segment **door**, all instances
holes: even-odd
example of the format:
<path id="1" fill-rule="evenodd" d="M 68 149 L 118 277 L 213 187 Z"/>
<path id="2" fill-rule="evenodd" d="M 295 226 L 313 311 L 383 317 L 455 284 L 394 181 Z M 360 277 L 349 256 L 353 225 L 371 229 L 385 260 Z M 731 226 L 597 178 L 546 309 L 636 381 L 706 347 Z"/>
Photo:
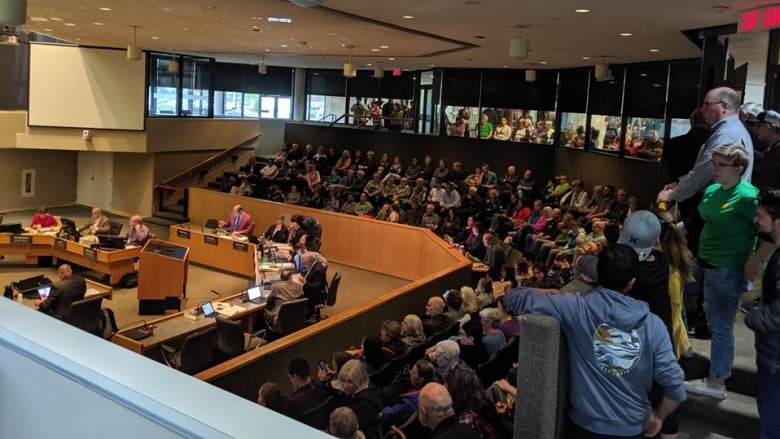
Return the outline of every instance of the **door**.
<path id="1" fill-rule="evenodd" d="M 113 174 L 113 153 L 89 152 L 79 152 L 77 170 L 78 170 L 77 183 L 77 203 L 89 206 L 99 206 L 106 210 L 112 210 Z"/>

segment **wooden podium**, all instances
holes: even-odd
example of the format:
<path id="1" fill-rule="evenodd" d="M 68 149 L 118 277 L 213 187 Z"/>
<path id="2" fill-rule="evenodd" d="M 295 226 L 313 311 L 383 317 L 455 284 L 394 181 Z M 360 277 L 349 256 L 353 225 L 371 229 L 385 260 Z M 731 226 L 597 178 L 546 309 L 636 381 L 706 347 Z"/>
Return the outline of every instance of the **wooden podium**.
<path id="1" fill-rule="evenodd" d="M 149 240 L 143 248 L 139 256 L 139 281 L 137 291 L 137 297 L 139 301 L 139 315 L 158 314 L 164 314 L 166 309 L 174 308 L 180 311 L 180 300 L 186 296 L 186 289 L 189 253 L 189 248 L 187 247 L 160 240 Z"/>

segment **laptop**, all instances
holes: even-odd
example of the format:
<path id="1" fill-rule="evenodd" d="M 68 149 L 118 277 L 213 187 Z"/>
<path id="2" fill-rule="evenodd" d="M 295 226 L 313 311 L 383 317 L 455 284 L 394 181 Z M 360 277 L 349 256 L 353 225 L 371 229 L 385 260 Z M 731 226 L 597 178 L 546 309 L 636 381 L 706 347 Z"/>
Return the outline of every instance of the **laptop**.
<path id="1" fill-rule="evenodd" d="M 37 292 L 40 299 L 43 301 L 47 300 L 51 290 L 51 285 L 47 285 L 45 286 L 41 286 L 37 288 Z"/>
<path id="2" fill-rule="evenodd" d="M 256 304 L 264 302 L 265 298 L 263 294 L 263 285 L 257 285 L 250 287 L 246 290 L 245 301 L 247 302 L 251 302 Z"/>
<path id="3" fill-rule="evenodd" d="M 219 224 L 217 219 L 208 219 L 204 227 L 208 229 L 215 229 L 219 228 Z"/>
<path id="4" fill-rule="evenodd" d="M 210 302 L 203 303 L 200 307 L 201 311 L 205 316 L 206 317 L 214 317 L 218 314 L 214 308 L 213 304 L 209 301 Z"/>

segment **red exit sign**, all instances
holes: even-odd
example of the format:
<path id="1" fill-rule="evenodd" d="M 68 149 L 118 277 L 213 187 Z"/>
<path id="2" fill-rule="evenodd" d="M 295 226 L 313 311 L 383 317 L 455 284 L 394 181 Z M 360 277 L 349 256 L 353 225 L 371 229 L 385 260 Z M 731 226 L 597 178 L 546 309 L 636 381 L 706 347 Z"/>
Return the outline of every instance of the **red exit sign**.
<path id="1" fill-rule="evenodd" d="M 761 30 L 766 30 L 778 27 L 780 27 L 780 6 L 776 6 L 770 8 L 742 13 L 739 24 L 739 33 Z"/>

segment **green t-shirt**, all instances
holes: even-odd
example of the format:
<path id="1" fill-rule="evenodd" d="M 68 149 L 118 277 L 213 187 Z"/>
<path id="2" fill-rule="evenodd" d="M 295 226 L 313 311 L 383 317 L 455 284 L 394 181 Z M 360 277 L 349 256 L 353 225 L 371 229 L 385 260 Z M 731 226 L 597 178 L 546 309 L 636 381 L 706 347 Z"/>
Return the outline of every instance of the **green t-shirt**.
<path id="1" fill-rule="evenodd" d="M 700 237 L 699 256 L 705 262 L 718 267 L 727 267 L 734 268 L 743 266 L 749 258 L 755 246 L 757 228 L 754 220 L 757 210 L 757 201 L 758 189 L 745 180 L 740 180 L 739 184 L 728 190 L 723 190 L 718 182 L 706 188 L 698 210 L 705 223 Z"/>
<path id="2" fill-rule="evenodd" d="M 487 122 L 481 125 L 480 124 L 479 133 L 479 137 L 482 138 L 489 138 L 492 133 L 494 128 L 492 124 L 489 122 Z"/>

